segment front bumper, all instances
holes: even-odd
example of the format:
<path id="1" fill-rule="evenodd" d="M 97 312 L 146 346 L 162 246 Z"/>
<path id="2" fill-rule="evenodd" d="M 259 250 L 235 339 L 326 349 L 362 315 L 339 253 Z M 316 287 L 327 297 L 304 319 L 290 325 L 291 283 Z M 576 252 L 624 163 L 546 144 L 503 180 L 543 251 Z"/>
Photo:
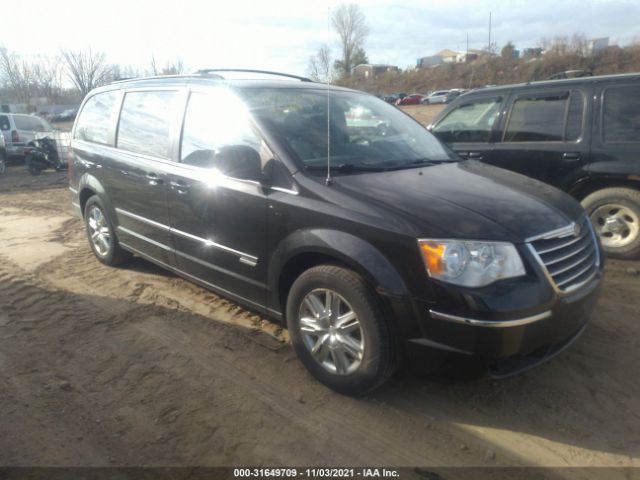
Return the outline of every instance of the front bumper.
<path id="1" fill-rule="evenodd" d="M 481 312 L 450 313 L 437 308 L 428 302 L 415 301 L 420 323 L 421 337 L 408 339 L 408 347 L 413 350 L 425 347 L 446 352 L 479 357 L 495 377 L 503 377 L 531 367 L 548 359 L 570 345 L 585 328 L 600 292 L 602 281 L 602 269 L 587 285 L 570 295 L 562 296 L 531 290 L 529 298 L 533 302 L 544 299 L 536 308 L 531 304 L 517 314 L 509 315 L 503 312 Z M 518 296 L 518 292 L 507 293 L 504 297 Z"/>

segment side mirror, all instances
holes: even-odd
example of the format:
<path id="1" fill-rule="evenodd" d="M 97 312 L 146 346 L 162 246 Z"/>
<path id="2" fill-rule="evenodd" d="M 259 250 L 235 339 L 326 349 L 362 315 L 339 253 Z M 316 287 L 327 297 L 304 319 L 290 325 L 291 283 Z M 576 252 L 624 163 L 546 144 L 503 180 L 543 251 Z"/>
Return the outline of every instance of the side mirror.
<path id="1" fill-rule="evenodd" d="M 242 145 L 232 145 L 221 148 L 216 154 L 213 162 L 220 172 L 226 176 L 233 178 L 263 182 L 263 171 L 261 163 L 260 154 L 254 149 L 248 146 Z"/>

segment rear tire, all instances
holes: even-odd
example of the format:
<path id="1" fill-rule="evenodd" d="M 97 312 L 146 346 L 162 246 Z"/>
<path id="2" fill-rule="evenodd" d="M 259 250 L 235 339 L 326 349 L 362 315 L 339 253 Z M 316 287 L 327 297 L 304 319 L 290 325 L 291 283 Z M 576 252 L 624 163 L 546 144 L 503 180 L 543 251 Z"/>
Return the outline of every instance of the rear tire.
<path id="1" fill-rule="evenodd" d="M 106 265 L 113 266 L 119 265 L 129 260 L 132 256 L 130 252 L 123 250 L 120 246 L 113 227 L 113 223 L 109 217 L 107 211 L 102 202 L 96 194 L 88 199 L 84 211 L 84 217 L 85 227 L 90 246 L 94 254 L 99 261 Z"/>
<path id="2" fill-rule="evenodd" d="M 42 169 L 34 162 L 32 162 L 30 158 L 26 158 L 27 168 L 29 172 L 29 173 L 35 176 L 39 176 L 42 171 Z"/>
<path id="3" fill-rule="evenodd" d="M 581 203 L 590 217 L 595 230 L 599 234 L 605 253 L 612 258 L 627 259 L 640 258 L 640 191 L 628 188 L 606 188 L 595 192 L 584 198 Z"/>
<path id="4" fill-rule="evenodd" d="M 384 308 L 378 296 L 360 275 L 348 269 L 332 265 L 322 265 L 306 270 L 293 284 L 288 295 L 286 312 L 288 329 L 295 350 L 303 364 L 316 379 L 331 389 L 346 395 L 362 395 L 382 385 L 392 376 L 397 367 L 392 331 L 385 317 Z"/>

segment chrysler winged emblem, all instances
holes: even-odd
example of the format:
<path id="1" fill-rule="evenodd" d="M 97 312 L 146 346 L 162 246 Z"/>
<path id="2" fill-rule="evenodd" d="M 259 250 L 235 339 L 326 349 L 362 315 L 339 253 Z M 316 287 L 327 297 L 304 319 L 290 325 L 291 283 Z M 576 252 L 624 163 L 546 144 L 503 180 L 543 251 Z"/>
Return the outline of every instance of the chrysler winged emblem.
<path id="1" fill-rule="evenodd" d="M 573 233 L 575 237 L 577 237 L 579 236 L 581 232 L 581 228 L 579 224 L 574 223 L 573 226 Z"/>

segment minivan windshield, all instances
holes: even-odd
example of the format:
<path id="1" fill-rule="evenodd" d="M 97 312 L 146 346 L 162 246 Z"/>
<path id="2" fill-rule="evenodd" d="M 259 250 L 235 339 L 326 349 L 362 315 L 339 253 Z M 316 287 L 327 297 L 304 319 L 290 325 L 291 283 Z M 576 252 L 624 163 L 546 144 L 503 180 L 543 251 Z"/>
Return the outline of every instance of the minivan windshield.
<path id="1" fill-rule="evenodd" d="M 397 108 L 375 97 L 362 93 L 331 90 L 312 89 L 244 87 L 240 93 L 252 114 L 261 127 L 270 132 L 310 171 L 321 171 L 326 168 L 328 151 L 332 168 L 341 173 L 348 174 L 416 167 L 457 160 L 456 155 L 442 145 L 432 134 Z"/>

